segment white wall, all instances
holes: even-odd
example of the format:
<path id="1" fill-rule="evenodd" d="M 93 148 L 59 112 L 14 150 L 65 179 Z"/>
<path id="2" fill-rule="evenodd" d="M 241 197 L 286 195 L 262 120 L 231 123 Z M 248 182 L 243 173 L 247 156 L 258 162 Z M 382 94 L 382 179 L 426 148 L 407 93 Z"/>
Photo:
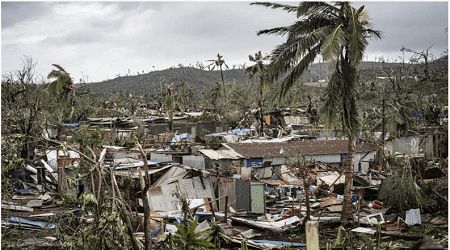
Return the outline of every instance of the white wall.
<path id="1" fill-rule="evenodd" d="M 341 162 L 341 154 L 333 154 L 331 155 L 321 155 L 307 156 L 306 159 L 308 160 L 313 159 L 317 162 L 333 163 L 337 162 Z M 284 158 L 282 157 L 274 157 L 270 158 L 264 158 L 264 162 L 267 161 L 272 161 L 271 165 L 280 165 L 284 164 Z M 366 153 L 355 153 L 354 167 L 354 171 L 357 172 L 358 170 L 358 166 L 359 162 L 361 159 L 365 154 Z M 367 162 L 361 162 L 361 167 L 362 171 L 366 173 L 369 167 L 369 163 Z M 376 152 L 374 151 L 368 154 L 364 159 L 364 160 L 371 159 L 373 160 L 375 158 Z M 246 161 L 245 164 L 246 166 Z"/>

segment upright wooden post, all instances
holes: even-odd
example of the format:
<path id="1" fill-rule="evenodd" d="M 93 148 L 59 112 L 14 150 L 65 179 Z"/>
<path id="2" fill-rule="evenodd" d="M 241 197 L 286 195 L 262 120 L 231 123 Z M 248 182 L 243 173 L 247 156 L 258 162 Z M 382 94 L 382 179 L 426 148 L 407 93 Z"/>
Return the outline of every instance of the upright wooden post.
<path id="1" fill-rule="evenodd" d="M 358 228 L 360 225 L 360 215 L 362 199 L 362 191 L 360 190 L 357 191 L 358 195 Z"/>
<path id="2" fill-rule="evenodd" d="M 37 187 L 40 193 L 42 193 L 44 191 L 43 187 L 45 175 L 45 168 L 43 167 L 37 167 Z"/>
<path id="3" fill-rule="evenodd" d="M 57 158 L 56 156 L 57 161 L 58 177 L 58 194 L 59 196 L 63 196 L 66 192 L 66 182 L 65 169 L 66 157 L 64 156 L 62 163 L 63 164 L 60 164 L 59 157 L 59 148 L 56 153 L 57 153 Z"/>
<path id="4" fill-rule="evenodd" d="M 225 224 L 227 224 L 228 212 L 228 194 L 225 198 Z"/>
<path id="5" fill-rule="evenodd" d="M 212 199 L 208 197 L 206 198 L 209 204 L 213 217 L 214 218 L 215 218 L 215 214 L 214 209 L 212 202 Z"/>
<path id="6" fill-rule="evenodd" d="M 307 250 L 319 250 L 319 230 L 318 232 L 319 226 L 319 222 L 315 221 L 307 221 L 306 224 L 306 240 Z"/>

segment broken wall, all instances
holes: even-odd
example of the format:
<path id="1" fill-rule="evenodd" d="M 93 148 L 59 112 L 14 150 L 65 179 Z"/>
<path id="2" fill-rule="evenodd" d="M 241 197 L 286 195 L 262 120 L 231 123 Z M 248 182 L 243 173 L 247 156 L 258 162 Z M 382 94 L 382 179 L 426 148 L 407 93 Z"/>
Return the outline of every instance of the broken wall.
<path id="1" fill-rule="evenodd" d="M 213 199 L 215 198 L 213 191 L 211 178 L 207 177 L 203 177 L 204 189 L 200 177 L 197 176 L 192 178 L 180 179 L 170 183 L 165 183 L 155 187 L 150 188 L 148 192 L 149 204 L 151 211 L 175 211 L 180 209 L 179 204 L 179 199 L 175 195 L 177 192 L 182 194 L 188 199 L 203 199 L 203 197 L 207 197 Z"/>
<path id="2" fill-rule="evenodd" d="M 190 155 L 186 155 L 184 156 L 183 157 L 183 165 L 184 165 L 198 169 L 206 170 L 205 169 L 205 161 L 203 157 L 201 156 Z"/>
<path id="3" fill-rule="evenodd" d="M 155 153 L 151 153 L 150 156 L 150 160 L 154 162 L 173 162 L 172 155 L 168 154 L 161 154 Z"/>
<path id="4" fill-rule="evenodd" d="M 397 138 L 391 141 L 386 142 L 385 147 L 386 155 L 388 156 L 393 155 L 397 152 L 408 155 L 411 154 L 419 154 L 420 152 L 420 140 L 419 136 L 413 136 L 409 137 L 405 137 Z"/>

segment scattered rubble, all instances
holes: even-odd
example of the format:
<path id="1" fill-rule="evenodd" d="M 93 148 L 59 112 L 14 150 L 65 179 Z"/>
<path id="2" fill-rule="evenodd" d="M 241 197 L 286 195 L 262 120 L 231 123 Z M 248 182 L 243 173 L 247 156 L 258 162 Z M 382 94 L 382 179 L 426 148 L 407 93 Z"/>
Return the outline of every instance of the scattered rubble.
<path id="1" fill-rule="evenodd" d="M 323 249 L 337 238 L 343 206 L 345 177 L 341 161 L 347 156 L 346 140 L 305 140 L 292 132 L 288 137 L 268 139 L 255 139 L 253 129 L 239 129 L 207 135 L 222 137 L 226 142 L 208 148 L 188 134 L 177 134 L 166 137 L 163 142 L 155 140 L 155 136 L 145 136 L 141 141 L 147 157 L 145 162 L 139 149 L 104 145 L 102 149 L 92 152 L 94 157 L 87 156 L 77 150 L 77 145 L 70 145 L 70 150 L 62 150 L 63 143 L 53 139 L 48 139 L 54 148 L 45 152 L 39 159 L 31 162 L 22 170 L 8 173 L 18 182 L 10 196 L 2 198 L 2 228 L 44 232 L 44 237 L 34 242 L 38 245 L 64 245 L 54 230 L 59 226 L 51 219 L 61 213 L 79 214 L 84 213 L 77 201 L 87 189 L 96 194 L 104 191 L 111 203 L 125 201 L 124 208 L 131 216 L 132 234 L 140 245 L 145 244 L 144 209 L 147 205 L 150 211 L 152 245 L 172 244 L 170 238 L 177 233 L 179 224 L 197 217 L 199 223 L 193 232 L 198 233 L 213 230 L 211 224 L 216 221 L 223 231 L 225 248 L 239 248 L 243 241 L 252 249 L 267 249 L 271 247 L 288 245 L 294 248 L 306 247 L 305 228 L 306 218 L 318 223 L 320 244 Z M 417 226 L 429 225 L 441 227 L 444 233 L 447 229 L 448 217 L 441 213 L 434 214 L 431 207 L 412 207 L 403 214 L 393 204 L 379 201 L 381 194 L 389 193 L 398 180 L 387 168 L 381 169 L 376 166 L 378 145 L 363 143 L 357 145 L 353 181 L 352 200 L 354 227 L 350 229 L 358 240 L 364 239 L 362 235 L 380 235 L 392 241 L 399 239 L 417 241 L 428 235 L 409 234 L 409 230 Z M 443 201 L 448 202 L 446 194 L 439 192 L 447 186 L 447 165 L 436 165 L 426 168 L 419 164 L 414 166 L 408 165 L 409 169 L 421 183 L 438 182 L 430 191 Z M 285 164 L 284 158 L 296 149 L 303 149 L 304 154 L 314 160 L 310 167 L 307 181 Z M 132 127 L 131 118 L 89 119 L 88 125 L 105 125 Z M 98 181 L 102 178 L 118 179 L 117 189 L 104 186 Z M 143 176 L 149 176 L 149 187 L 147 193 L 143 193 L 141 183 Z M 447 236 L 443 234 L 430 236 L 442 242 L 439 246 L 447 246 Z M 78 173 L 82 161 L 89 163 L 88 172 Z M 154 117 L 142 120 L 148 123 L 160 121 Z M 417 188 L 411 192 L 419 192 L 420 187 L 415 183 Z M 92 214 L 82 214 L 89 220 Z M 392 166 L 395 160 L 393 155 L 390 159 Z"/>

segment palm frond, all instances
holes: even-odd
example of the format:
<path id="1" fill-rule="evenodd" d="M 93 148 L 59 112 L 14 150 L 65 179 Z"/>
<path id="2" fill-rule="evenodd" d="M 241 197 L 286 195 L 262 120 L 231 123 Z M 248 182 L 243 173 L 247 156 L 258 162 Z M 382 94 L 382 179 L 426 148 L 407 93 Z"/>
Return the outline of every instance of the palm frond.
<path id="1" fill-rule="evenodd" d="M 258 5 L 268 7 L 266 8 L 278 9 L 280 8 L 288 12 L 288 13 L 292 12 L 296 12 L 298 8 L 297 6 L 288 5 L 275 3 L 267 2 L 253 2 L 249 4 L 252 5 Z"/>
<path id="2" fill-rule="evenodd" d="M 328 16 L 322 15 L 321 13 L 319 14 L 315 14 L 311 15 L 304 19 L 294 22 L 287 30 L 290 38 L 291 37 L 297 37 L 304 36 L 316 31 L 317 30 L 323 28 L 323 27 L 332 26 L 336 23 L 336 19 L 335 18 L 331 18 Z"/>
<path id="3" fill-rule="evenodd" d="M 65 69 L 61 66 L 58 64 L 53 64 L 51 65 L 57 68 L 57 69 L 63 73 L 67 73 Z"/>
<path id="4" fill-rule="evenodd" d="M 334 28 L 326 38 L 323 44 L 322 51 L 322 56 L 324 60 L 329 62 L 330 66 L 330 68 L 334 68 L 334 66 L 341 53 L 342 49 L 344 46 L 346 41 L 345 34 L 345 33 L 342 28 L 343 24 L 339 24 L 338 26 Z"/>
<path id="5" fill-rule="evenodd" d="M 368 43 L 364 35 L 364 31 L 363 27 L 360 22 L 354 8 L 350 7 L 348 12 L 350 16 L 349 21 L 350 22 L 348 26 L 350 30 L 348 33 L 349 37 L 348 41 L 349 45 L 349 60 L 354 68 L 361 62 L 363 57 L 365 49 Z"/>
<path id="6" fill-rule="evenodd" d="M 289 32 L 289 27 L 275 27 L 277 28 L 266 29 L 258 31 L 257 34 L 258 36 L 263 34 L 272 35 L 279 35 L 283 36 Z"/>
<path id="7" fill-rule="evenodd" d="M 276 96 L 279 99 L 285 96 L 290 89 L 297 81 L 301 76 L 305 70 L 309 67 L 310 63 L 311 65 L 317 57 L 320 51 L 320 47 L 318 44 L 317 46 L 313 48 L 298 62 L 286 76 L 282 82 L 281 83 L 281 87 Z"/>
<path id="8" fill-rule="evenodd" d="M 297 15 L 298 18 L 302 16 L 308 15 L 310 13 L 320 13 L 320 12 L 329 14 L 334 15 L 340 11 L 334 6 L 326 2 L 316 2 L 304 1 L 299 4 L 298 8 Z"/>
<path id="9" fill-rule="evenodd" d="M 319 28 L 315 30 L 307 35 L 298 39 L 298 48 L 294 60 L 296 61 L 298 60 L 312 48 L 318 45 L 319 44 L 323 43 L 326 38 L 331 30 L 331 28 L 327 26 L 325 27 Z"/>
<path id="10" fill-rule="evenodd" d="M 332 125 L 337 118 L 339 114 L 339 108 L 337 108 L 341 105 L 342 91 L 342 87 L 344 84 L 341 73 L 336 70 L 331 77 L 329 83 L 325 89 L 325 93 L 326 99 L 324 104 L 320 111 L 323 115 L 324 119 L 324 124 L 325 128 L 330 129 Z"/>
<path id="11" fill-rule="evenodd" d="M 299 43 L 295 43 L 289 44 L 284 43 L 277 46 L 272 52 L 271 63 L 270 61 L 269 71 L 270 79 L 275 82 L 282 75 L 288 72 L 296 63 L 294 59 L 297 52 L 298 44 Z"/>
<path id="12" fill-rule="evenodd" d="M 367 29 L 365 30 L 367 34 L 366 36 L 367 36 L 372 39 L 382 39 L 383 37 L 383 32 L 379 31 L 380 30 Z"/>

